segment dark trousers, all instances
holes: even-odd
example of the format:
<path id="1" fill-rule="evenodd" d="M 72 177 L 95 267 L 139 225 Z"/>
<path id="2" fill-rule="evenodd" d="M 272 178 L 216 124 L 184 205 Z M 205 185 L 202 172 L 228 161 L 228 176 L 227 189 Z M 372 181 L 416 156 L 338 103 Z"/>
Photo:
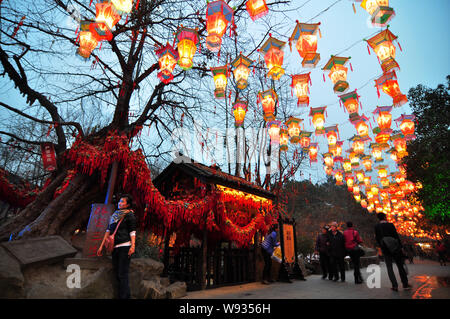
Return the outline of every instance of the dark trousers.
<path id="1" fill-rule="evenodd" d="M 344 256 L 330 256 L 330 266 L 331 274 L 334 279 L 339 279 L 339 274 L 337 273 L 340 273 L 340 278 L 341 280 L 345 280 L 345 269 Z"/>
<path id="2" fill-rule="evenodd" d="M 353 265 L 354 271 L 354 277 L 355 281 L 358 280 L 362 280 L 362 276 L 360 270 L 360 256 L 353 252 L 354 251 L 349 251 L 348 253 L 351 259 Z"/>
<path id="3" fill-rule="evenodd" d="M 261 249 L 264 260 L 263 279 L 264 280 L 271 280 L 271 270 L 272 262 L 271 255 L 263 248 Z"/>
<path id="4" fill-rule="evenodd" d="M 404 266 L 404 260 L 403 256 L 399 255 L 393 256 L 389 255 L 385 254 L 387 255 L 384 255 L 385 263 L 387 268 L 388 276 L 392 284 L 392 287 L 398 287 L 398 285 L 395 274 L 394 275 L 393 265 L 393 261 L 396 263 L 400 277 L 403 286 L 407 286 L 408 284 L 408 280 L 406 272 Z"/>
<path id="5" fill-rule="evenodd" d="M 324 278 L 328 276 L 332 277 L 331 276 L 330 267 L 330 263 L 329 256 L 327 253 L 319 252 L 319 259 L 322 272 Z"/>
<path id="6" fill-rule="evenodd" d="M 126 246 L 122 247 L 114 248 L 112 255 L 112 261 L 113 267 L 116 277 L 118 281 L 118 287 L 119 299 L 130 299 L 129 277 L 129 273 L 130 259 L 128 255 L 129 250 L 131 246 Z"/>

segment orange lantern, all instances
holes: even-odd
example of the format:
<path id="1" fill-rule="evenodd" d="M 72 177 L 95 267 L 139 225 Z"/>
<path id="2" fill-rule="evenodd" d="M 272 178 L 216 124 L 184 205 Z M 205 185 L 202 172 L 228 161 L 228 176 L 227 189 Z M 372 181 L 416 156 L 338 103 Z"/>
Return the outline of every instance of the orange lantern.
<path id="1" fill-rule="evenodd" d="M 354 194 L 354 198 L 356 202 L 360 202 L 361 200 L 361 196 L 358 194 Z M 354 190 L 354 187 L 353 188 Z"/>
<path id="2" fill-rule="evenodd" d="M 286 122 L 285 124 L 288 126 L 288 131 L 290 138 L 290 142 L 294 144 L 298 143 L 300 139 L 300 123 L 304 120 L 291 116 L 290 117 Z"/>
<path id="3" fill-rule="evenodd" d="M 310 143 L 309 150 L 310 163 L 311 162 L 317 162 L 318 147 L 318 143 Z"/>
<path id="4" fill-rule="evenodd" d="M 362 157 L 362 163 L 365 168 L 366 172 L 371 172 L 372 170 L 372 160 L 370 155 L 367 155 Z"/>
<path id="5" fill-rule="evenodd" d="M 77 49 L 77 53 L 82 57 L 86 59 L 90 56 L 92 52 L 96 47 L 98 43 L 98 42 L 94 35 L 89 30 L 89 22 L 87 21 L 81 21 L 80 25 L 79 44 L 79 48 Z"/>
<path id="6" fill-rule="evenodd" d="M 376 110 L 372 113 L 374 114 L 378 114 L 377 120 L 378 126 L 381 130 L 390 129 L 391 125 L 392 116 L 391 114 L 392 106 L 377 106 Z"/>
<path id="7" fill-rule="evenodd" d="M 334 161 L 331 153 L 327 152 L 322 155 L 324 160 L 325 165 L 329 167 L 332 167 L 334 165 Z"/>
<path id="8" fill-rule="evenodd" d="M 311 132 L 303 131 L 300 134 L 300 140 L 299 142 L 302 147 L 303 148 L 305 149 L 309 147 L 310 143 L 310 137 L 312 133 Z"/>
<path id="9" fill-rule="evenodd" d="M 364 141 L 362 141 L 361 137 L 357 135 L 355 135 L 349 140 L 352 141 L 352 147 L 353 151 L 357 154 L 363 154 L 364 152 Z"/>
<path id="10" fill-rule="evenodd" d="M 382 149 L 378 143 L 371 143 L 369 147 L 370 147 L 372 151 L 372 155 L 375 159 L 376 162 L 380 162 L 383 161 L 382 154 Z"/>
<path id="11" fill-rule="evenodd" d="M 277 120 L 275 120 L 267 122 L 268 133 L 270 137 L 271 143 L 272 144 L 279 144 L 279 139 L 280 139 L 279 135 L 280 131 L 280 127 L 281 121 Z"/>
<path id="12" fill-rule="evenodd" d="M 379 190 L 378 185 L 374 184 L 372 184 L 370 188 L 371 192 L 373 195 L 374 196 L 378 196 L 378 194 Z"/>
<path id="13" fill-rule="evenodd" d="M 233 9 L 227 5 L 224 1 L 219 0 L 208 3 L 206 11 L 206 17 L 207 21 L 206 23 L 208 34 L 206 38 L 206 45 L 209 50 L 215 52 L 219 51 L 222 41 L 222 37 L 226 30 L 228 23 L 232 22 L 233 18 Z"/>
<path id="14" fill-rule="evenodd" d="M 365 176 L 364 179 L 364 185 L 367 187 L 369 187 L 371 182 L 371 177 L 369 176 Z"/>
<path id="15" fill-rule="evenodd" d="M 342 149 L 343 141 L 337 141 L 335 145 L 333 146 L 329 146 L 329 152 L 331 152 L 333 154 L 335 163 L 336 162 L 341 162 L 343 161 L 342 154 Z"/>
<path id="16" fill-rule="evenodd" d="M 393 98 L 393 102 L 394 106 L 398 107 L 404 104 L 408 101 L 406 95 L 402 94 L 399 87 L 396 74 L 394 70 L 389 72 L 385 73 L 379 78 L 375 80 L 377 89 L 378 96 L 380 96 L 379 91 L 381 89 L 388 95 Z"/>
<path id="17" fill-rule="evenodd" d="M 235 126 L 237 127 L 241 127 L 243 124 L 246 113 L 248 109 L 248 104 L 246 101 L 238 100 L 233 104 L 233 108 L 232 108 L 235 119 Z"/>
<path id="18" fill-rule="evenodd" d="M 101 28 L 105 28 L 106 27 L 110 30 L 120 21 L 121 17 L 117 12 L 114 6 L 109 0 L 105 0 L 96 4 L 96 19 L 95 19 L 97 23 L 102 24 Z"/>
<path id="19" fill-rule="evenodd" d="M 386 26 L 389 21 L 395 16 L 395 12 L 389 5 L 389 0 L 363 0 L 361 3 L 361 7 L 368 12 L 371 16 L 372 25 L 382 27 Z"/>
<path id="20" fill-rule="evenodd" d="M 368 206 L 367 201 L 364 199 L 362 199 L 360 203 L 362 208 L 367 208 Z"/>
<path id="21" fill-rule="evenodd" d="M 350 175 L 348 175 L 345 177 L 347 186 L 350 192 L 351 191 L 353 190 L 354 182 L 354 177 Z"/>
<path id="22" fill-rule="evenodd" d="M 384 178 L 380 178 L 380 183 L 384 188 L 388 188 L 390 184 L 390 182 L 388 178 L 386 177 L 382 177 Z"/>
<path id="23" fill-rule="evenodd" d="M 356 176 L 357 179 L 360 184 L 363 183 L 364 183 L 364 176 L 365 178 L 364 172 L 363 170 L 359 170 L 355 172 Z"/>
<path id="24" fill-rule="evenodd" d="M 394 69 L 398 70 L 399 66 L 395 59 L 395 48 L 392 42 L 398 38 L 387 29 L 382 31 L 368 40 L 367 41 L 368 45 L 373 49 L 377 56 L 381 64 L 384 73 L 390 71 Z"/>
<path id="25" fill-rule="evenodd" d="M 355 152 L 351 152 L 349 155 L 349 157 L 352 167 L 358 167 L 360 163 L 359 164 L 360 159 L 359 155 Z"/>
<path id="26" fill-rule="evenodd" d="M 320 23 L 314 24 L 298 23 L 300 22 L 296 21 L 297 23 L 291 36 L 289 39 L 289 44 L 291 48 L 292 42 L 296 42 L 296 47 L 300 55 L 303 59 L 302 64 L 303 67 L 315 67 L 320 60 L 320 54 L 316 53 L 317 49 L 317 32 L 319 28 Z"/>
<path id="27" fill-rule="evenodd" d="M 390 158 L 397 163 L 400 159 L 398 156 L 398 153 L 396 149 L 394 148 L 392 148 L 387 151 L 386 152 L 390 154 Z"/>
<path id="28" fill-rule="evenodd" d="M 117 11 L 124 13 L 130 13 L 132 9 L 133 5 L 133 0 L 111 0 L 112 3 Z"/>
<path id="29" fill-rule="evenodd" d="M 298 99 L 297 105 L 300 106 L 308 106 L 309 104 L 309 99 L 308 95 L 309 91 L 308 85 L 311 83 L 310 80 L 310 73 L 306 73 L 308 74 L 304 74 L 292 75 L 292 79 L 291 86 L 293 88 L 296 95 Z"/>
<path id="30" fill-rule="evenodd" d="M 333 125 L 335 126 L 326 127 L 325 130 L 329 146 L 333 146 L 336 144 L 338 137 L 338 129 L 337 125 Z"/>
<path id="31" fill-rule="evenodd" d="M 263 111 L 265 119 L 267 119 L 271 117 L 275 112 L 276 105 L 278 100 L 278 97 L 276 93 L 273 89 L 268 89 L 270 90 L 263 91 L 258 93 L 257 99 L 258 103 L 262 104 Z"/>
<path id="32" fill-rule="evenodd" d="M 343 92 L 348 89 L 349 85 L 347 81 L 346 82 L 347 77 L 347 73 L 348 69 L 343 65 L 351 58 L 343 57 L 331 56 L 330 60 L 326 64 L 323 69 L 329 71 L 329 76 L 335 86 L 333 88 L 335 93 L 339 92 Z"/>
<path id="33" fill-rule="evenodd" d="M 324 166 L 324 169 L 327 175 L 332 175 L 333 171 L 333 168 L 328 166 Z"/>
<path id="34" fill-rule="evenodd" d="M 371 139 L 368 134 L 369 134 L 369 127 L 370 126 L 365 123 L 370 120 L 365 116 L 354 115 L 354 116 L 350 118 L 350 122 L 354 125 L 357 132 L 357 133 L 363 142 L 367 141 L 371 140 Z"/>
<path id="35" fill-rule="evenodd" d="M 172 73 L 177 63 L 178 58 L 178 54 L 172 46 L 168 42 L 165 46 L 160 48 L 155 51 L 159 59 L 158 61 L 159 63 L 160 71 L 157 75 L 162 82 L 166 84 L 170 82 L 174 78 Z"/>
<path id="36" fill-rule="evenodd" d="M 360 194 L 360 189 L 358 185 L 354 185 L 352 190 L 354 195 L 356 195 Z"/>
<path id="37" fill-rule="evenodd" d="M 343 185 L 343 174 L 341 170 L 336 170 L 334 176 L 336 180 L 336 185 Z"/>
<path id="38" fill-rule="evenodd" d="M 376 143 L 378 143 L 378 145 L 382 150 L 387 148 L 390 146 L 386 143 L 390 140 L 390 135 L 392 132 L 392 130 L 390 129 L 384 129 L 382 130 L 378 127 L 377 127 L 373 129 L 373 133 L 376 134 L 375 139 Z"/>
<path id="39" fill-rule="evenodd" d="M 285 42 L 280 41 L 274 38 L 269 33 L 269 38 L 262 46 L 260 50 L 259 50 L 264 57 L 268 70 L 267 77 L 271 77 L 274 80 L 279 80 L 282 75 L 283 75 L 285 71 L 282 67 L 284 57 L 284 53 L 282 50 L 285 44 Z"/>
<path id="40" fill-rule="evenodd" d="M 326 107 L 318 107 L 316 108 L 312 108 L 311 107 L 309 116 L 312 116 L 312 122 L 315 128 L 315 132 L 316 136 L 321 135 L 325 133 L 324 126 L 325 119 L 324 114 Z"/>
<path id="41" fill-rule="evenodd" d="M 380 165 L 375 168 L 378 170 L 378 174 L 379 178 L 383 178 L 387 177 L 388 173 L 387 168 L 389 167 L 386 165 Z"/>
<path id="42" fill-rule="evenodd" d="M 411 140 L 415 138 L 416 136 L 414 135 L 415 131 L 415 123 L 414 125 L 415 116 L 413 115 L 408 115 L 402 114 L 400 117 L 395 120 L 398 123 L 400 123 L 399 127 L 405 138 L 406 141 Z"/>
<path id="43" fill-rule="evenodd" d="M 178 63 L 180 67 L 184 70 L 188 70 L 192 68 L 193 64 L 193 58 L 197 49 L 197 44 L 199 41 L 199 37 L 196 29 L 192 29 L 184 27 L 182 26 L 177 30 L 176 37 L 178 41 L 178 48 L 179 58 Z"/>
<path id="44" fill-rule="evenodd" d="M 339 96 L 340 100 L 340 103 L 343 103 L 346 109 L 349 114 L 350 119 L 351 118 L 358 115 L 359 101 L 359 97 L 355 89 L 354 91 L 347 93 L 343 95 Z"/>
<path id="45" fill-rule="evenodd" d="M 408 155 L 406 141 L 404 137 L 400 132 L 399 134 L 395 134 L 395 135 L 391 137 L 391 141 L 392 141 L 397 152 L 397 155 L 400 159 Z"/>
<path id="46" fill-rule="evenodd" d="M 212 67 L 211 70 L 213 74 L 213 77 L 215 86 L 214 95 L 217 99 L 225 98 L 225 91 L 227 83 L 228 71 L 228 65 L 217 67 Z"/>
<path id="47" fill-rule="evenodd" d="M 233 74 L 238 88 L 242 90 L 246 88 L 248 84 L 248 77 L 250 73 L 250 69 L 249 68 L 253 61 L 246 57 L 242 55 L 242 51 L 237 58 L 234 60 L 231 63 L 234 68 Z"/>
<path id="48" fill-rule="evenodd" d="M 350 172 L 352 171 L 352 167 L 351 162 L 349 159 L 344 159 L 343 162 L 343 168 L 345 172 Z"/>
<path id="49" fill-rule="evenodd" d="M 252 20 L 254 21 L 264 16 L 268 13 L 269 10 L 265 0 L 248 0 L 246 4 L 246 8 Z"/>
<path id="50" fill-rule="evenodd" d="M 279 141 L 281 151 L 286 151 L 288 148 L 289 137 L 287 127 L 283 124 L 280 128 L 279 137 L 280 143 Z"/>

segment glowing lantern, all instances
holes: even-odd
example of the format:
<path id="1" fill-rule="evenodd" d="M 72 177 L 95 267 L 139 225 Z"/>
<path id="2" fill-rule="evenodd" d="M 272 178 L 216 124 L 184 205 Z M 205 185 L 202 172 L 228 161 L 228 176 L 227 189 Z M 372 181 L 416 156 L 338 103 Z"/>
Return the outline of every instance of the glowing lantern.
<path id="1" fill-rule="evenodd" d="M 390 184 L 390 182 L 388 178 L 386 177 L 382 177 L 384 178 L 380 178 L 380 183 L 384 188 L 388 188 Z"/>
<path id="2" fill-rule="evenodd" d="M 327 175 L 332 175 L 333 171 L 333 168 L 328 166 L 325 166 L 324 169 Z"/>
<path id="3" fill-rule="evenodd" d="M 351 172 L 352 170 L 351 161 L 348 159 L 344 159 L 343 163 L 343 167 L 345 172 Z"/>
<path id="4" fill-rule="evenodd" d="M 378 127 L 377 127 L 373 129 L 373 133 L 376 134 L 375 139 L 376 143 L 378 143 L 378 145 L 382 150 L 387 148 L 390 146 L 386 143 L 390 140 L 390 135 L 392 132 L 392 130 L 390 129 L 384 129 L 382 130 Z"/>
<path id="5" fill-rule="evenodd" d="M 400 159 L 408 155 L 406 143 L 406 141 L 404 137 L 400 132 L 399 134 L 395 134 L 395 135 L 391 137 L 391 139 L 397 152 L 397 155 Z"/>
<path id="6" fill-rule="evenodd" d="M 358 195 L 360 193 L 360 189 L 359 186 L 355 185 L 353 187 L 353 194 Z"/>
<path id="7" fill-rule="evenodd" d="M 368 45 L 372 48 L 378 57 L 382 67 L 383 73 L 388 72 L 392 70 L 398 70 L 399 66 L 395 59 L 395 48 L 392 42 L 398 38 L 387 29 L 382 31 L 373 37 L 367 40 Z"/>
<path id="8" fill-rule="evenodd" d="M 356 202 L 360 202 L 361 200 L 361 196 L 358 194 L 354 194 L 354 198 Z"/>
<path id="9" fill-rule="evenodd" d="M 345 177 L 347 186 L 350 192 L 351 191 L 353 190 L 354 182 L 354 177 L 350 175 L 349 175 Z"/>
<path id="10" fill-rule="evenodd" d="M 282 151 L 286 151 L 288 148 L 289 137 L 287 127 L 284 125 L 283 124 L 280 128 L 279 137 L 280 150 Z"/>
<path id="11" fill-rule="evenodd" d="M 197 49 L 197 44 L 199 41 L 199 37 L 196 29 L 192 29 L 184 27 L 182 26 L 177 30 L 176 37 L 178 41 L 178 48 L 179 58 L 178 63 L 180 67 L 184 70 L 188 70 L 192 68 L 193 64 L 193 58 L 195 53 Z"/>
<path id="12" fill-rule="evenodd" d="M 374 210 L 374 204 L 370 203 L 367 207 L 367 209 L 369 212 L 373 212 Z"/>
<path id="13" fill-rule="evenodd" d="M 356 176 L 357 179 L 360 184 L 364 182 L 364 176 L 365 178 L 364 172 L 363 170 L 359 170 L 355 172 Z"/>
<path id="14" fill-rule="evenodd" d="M 235 119 L 235 126 L 237 127 L 241 127 L 243 124 L 246 113 L 248 109 L 248 103 L 245 101 L 237 100 L 233 105 L 233 111 Z"/>
<path id="15" fill-rule="evenodd" d="M 318 148 L 318 143 L 310 143 L 309 150 L 310 163 L 311 162 L 317 162 Z"/>
<path id="16" fill-rule="evenodd" d="M 389 5 L 389 0 L 362 0 L 361 7 L 368 12 L 371 16 L 371 20 L 373 25 L 382 27 L 387 25 L 387 24 L 395 15 L 394 11 Z"/>
<path id="17" fill-rule="evenodd" d="M 370 155 L 367 155 L 362 157 L 362 163 L 365 168 L 366 172 L 371 172 L 372 170 L 372 160 Z"/>
<path id="18" fill-rule="evenodd" d="M 335 163 L 336 162 L 341 162 L 343 161 L 342 154 L 342 149 L 343 141 L 337 141 L 335 145 L 333 146 L 329 146 L 329 152 L 331 152 L 333 154 Z"/>
<path id="19" fill-rule="evenodd" d="M 413 115 L 408 115 L 402 114 L 402 115 L 394 121 L 399 122 L 400 122 L 400 126 L 399 124 L 400 129 L 404 136 L 406 141 L 414 139 L 416 136 L 414 135 L 415 131 L 415 123 L 414 125 L 415 116 Z"/>
<path id="20" fill-rule="evenodd" d="M 271 141 L 271 144 L 277 144 L 279 143 L 279 139 L 280 127 L 281 121 L 277 120 L 275 120 L 267 122 L 268 133 L 270 137 Z"/>
<path id="21" fill-rule="evenodd" d="M 386 165 L 380 165 L 375 168 L 378 170 L 378 176 L 381 178 L 383 178 L 387 177 L 388 173 L 387 168 L 389 167 Z"/>
<path id="22" fill-rule="evenodd" d="M 259 92 L 257 97 L 257 101 L 262 104 L 264 116 L 265 118 L 266 119 L 270 117 L 274 114 L 277 101 L 278 101 L 278 97 L 276 93 L 273 89 L 270 89 L 265 91 Z"/>
<path id="23" fill-rule="evenodd" d="M 364 140 L 363 142 L 360 136 L 356 135 L 349 140 L 352 141 L 352 147 L 353 151 L 357 154 L 363 154 L 364 152 Z"/>
<path id="24" fill-rule="evenodd" d="M 89 30 L 89 22 L 87 21 L 81 21 L 80 25 L 79 44 L 79 48 L 77 49 L 77 53 L 81 56 L 86 59 L 90 56 L 92 52 L 96 47 L 98 43 L 97 39 L 94 36 Z"/>
<path id="25" fill-rule="evenodd" d="M 372 184 L 370 188 L 371 192 L 372 192 L 373 196 L 378 196 L 379 189 L 377 185 L 376 184 Z"/>
<path id="26" fill-rule="evenodd" d="M 116 25 L 118 21 L 120 21 L 121 17 L 117 12 L 113 5 L 108 0 L 104 1 L 103 1 L 96 4 L 96 22 L 100 24 L 104 24 L 103 29 L 105 26 L 110 30 Z"/>
<path id="27" fill-rule="evenodd" d="M 367 208 L 368 205 L 366 200 L 364 199 L 362 199 L 360 203 L 362 208 Z"/>
<path id="28" fill-rule="evenodd" d="M 308 106 L 309 104 L 309 99 L 308 95 L 309 91 L 308 85 L 310 84 L 310 73 L 306 73 L 308 74 L 304 74 L 292 75 L 292 80 L 291 87 L 294 88 L 295 93 L 298 99 L 297 105 L 300 106 Z"/>
<path id="29" fill-rule="evenodd" d="M 370 189 L 370 185 L 367 185 L 365 186 L 369 188 L 366 193 L 367 193 L 367 198 L 369 201 L 370 202 L 374 202 L 374 196 L 371 191 Z"/>
<path id="30" fill-rule="evenodd" d="M 383 161 L 382 154 L 382 149 L 378 143 L 371 143 L 369 147 L 370 147 L 372 151 L 372 155 L 375 159 L 376 162 L 380 162 Z"/>
<path id="31" fill-rule="evenodd" d="M 397 184 L 400 184 L 405 181 L 405 177 L 404 175 L 400 173 L 396 173 L 395 175 L 394 173 L 394 178 Z"/>
<path id="32" fill-rule="evenodd" d="M 304 120 L 297 118 L 291 116 L 286 122 L 285 124 L 288 126 L 288 131 L 290 138 L 290 142 L 294 144 L 298 143 L 300 139 L 300 123 Z"/>
<path id="33" fill-rule="evenodd" d="M 325 130 L 329 146 L 333 146 L 336 144 L 338 137 L 337 132 L 338 134 L 338 130 L 337 125 L 333 125 L 335 126 L 326 127 Z"/>
<path id="34" fill-rule="evenodd" d="M 132 9 L 133 4 L 133 0 L 111 0 L 112 4 L 113 4 L 117 11 L 125 13 L 130 13 Z"/>
<path id="35" fill-rule="evenodd" d="M 212 67 L 211 70 L 213 74 L 213 76 L 215 87 L 214 94 L 215 98 L 222 99 L 220 98 L 225 98 L 225 91 L 227 83 L 228 69 L 228 65 L 217 67 Z"/>
<path id="36" fill-rule="evenodd" d="M 343 92 L 348 89 L 349 85 L 347 81 L 346 82 L 347 77 L 347 73 L 348 69 L 343 65 L 350 59 L 346 57 L 331 56 L 330 60 L 327 63 L 322 70 L 326 70 L 330 71 L 329 76 L 335 86 L 333 88 L 335 93 L 339 92 Z"/>
<path id="37" fill-rule="evenodd" d="M 398 156 L 398 153 L 396 149 L 394 148 L 392 148 L 387 151 L 386 152 L 390 154 L 390 158 L 397 163 L 400 159 Z"/>
<path id="38" fill-rule="evenodd" d="M 312 116 L 312 122 L 315 128 L 315 133 L 316 135 L 320 135 L 325 133 L 324 126 L 325 119 L 324 114 L 326 107 L 318 107 L 316 108 L 312 108 L 311 107 L 309 116 Z"/>
<path id="39" fill-rule="evenodd" d="M 297 23 L 291 36 L 289 39 L 289 44 L 291 48 L 292 42 L 296 42 L 296 47 L 300 55 L 303 59 L 302 64 L 303 67 L 315 67 L 320 60 L 320 54 L 316 53 L 317 49 L 317 32 L 319 28 L 320 23 L 314 24 L 298 23 L 300 22 L 296 21 Z"/>
<path id="40" fill-rule="evenodd" d="M 358 154 L 355 153 L 357 152 L 351 152 L 349 156 L 349 157 L 352 167 L 358 167 L 360 163 L 359 162 L 360 159 Z"/>
<path id="41" fill-rule="evenodd" d="M 269 11 L 265 0 L 248 0 L 246 4 L 246 8 L 252 20 L 254 21 L 266 15 Z"/>
<path id="42" fill-rule="evenodd" d="M 371 140 L 371 139 L 368 134 L 369 134 L 369 126 L 365 123 L 369 120 L 366 116 L 362 115 L 362 116 L 357 115 L 350 118 L 350 122 L 354 125 L 358 135 L 360 136 L 362 141 L 367 141 Z"/>
<path id="43" fill-rule="evenodd" d="M 174 78 L 172 73 L 177 63 L 179 57 L 177 52 L 171 45 L 167 43 L 164 47 L 159 48 L 155 53 L 157 54 L 159 63 L 160 71 L 157 75 L 162 82 L 166 84 L 170 82 Z"/>
<path id="44" fill-rule="evenodd" d="M 379 78 L 375 80 L 377 89 L 378 96 L 380 96 L 379 92 L 380 88 L 388 95 L 393 98 L 393 105 L 398 107 L 404 104 L 408 101 L 406 95 L 402 94 L 397 81 L 397 77 L 395 71 L 392 71 L 385 73 Z"/>
<path id="45" fill-rule="evenodd" d="M 377 120 L 378 126 L 381 130 L 390 129 L 391 126 L 392 116 L 391 114 L 392 106 L 377 106 L 376 110 L 372 113 L 374 114 L 378 114 Z"/>
<path id="46" fill-rule="evenodd" d="M 304 148 L 308 148 L 310 144 L 310 137 L 312 133 L 311 132 L 303 131 L 300 134 L 300 140 L 299 142 L 303 149 Z"/>
<path id="47" fill-rule="evenodd" d="M 206 23 L 208 34 L 206 38 L 206 45 L 209 50 L 215 52 L 219 51 L 222 41 L 222 37 L 226 30 L 228 23 L 232 22 L 233 18 L 233 10 L 223 1 L 219 0 L 208 3 L 206 13 L 206 17 L 207 21 Z"/>
<path id="48" fill-rule="evenodd" d="M 324 162 L 326 166 L 331 167 L 334 165 L 334 161 L 331 153 L 327 152 L 328 153 L 324 153 L 323 156 Z"/>
<path id="49" fill-rule="evenodd" d="M 371 177 L 369 176 L 365 176 L 364 179 L 364 185 L 367 187 L 369 187 L 371 182 Z"/>
<path id="50" fill-rule="evenodd" d="M 354 91 L 347 93 L 343 95 L 339 96 L 340 100 L 340 103 L 343 103 L 346 109 L 349 114 L 350 119 L 351 118 L 358 115 L 359 101 L 359 97 L 355 89 Z"/>
<path id="51" fill-rule="evenodd" d="M 90 23 L 89 25 L 89 29 L 97 41 L 110 41 L 113 37 L 113 36 L 109 28 L 107 27 L 105 23 L 101 22 L 96 22 L 98 23 Z"/>
<path id="52" fill-rule="evenodd" d="M 237 58 L 234 60 L 231 63 L 234 68 L 233 74 L 238 88 L 242 90 L 246 88 L 248 84 L 248 77 L 250 73 L 250 69 L 249 68 L 253 61 L 246 57 L 242 55 L 242 51 Z"/>
<path id="53" fill-rule="evenodd" d="M 284 53 L 282 50 L 285 44 L 285 42 L 280 41 L 274 38 L 269 34 L 269 38 L 262 46 L 260 50 L 261 53 L 264 57 L 268 70 L 267 77 L 271 77 L 274 80 L 279 80 L 282 75 L 283 75 L 285 71 L 282 67 L 284 55 Z"/>
<path id="54" fill-rule="evenodd" d="M 336 185 L 342 185 L 343 183 L 343 174 L 341 170 L 336 170 L 334 176 L 336 180 Z"/>

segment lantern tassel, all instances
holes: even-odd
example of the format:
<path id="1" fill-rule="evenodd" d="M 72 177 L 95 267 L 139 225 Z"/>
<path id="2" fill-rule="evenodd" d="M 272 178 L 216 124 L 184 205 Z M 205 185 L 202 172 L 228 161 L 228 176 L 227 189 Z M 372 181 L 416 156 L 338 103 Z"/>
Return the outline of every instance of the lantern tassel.
<path id="1" fill-rule="evenodd" d="M 367 44 L 368 54 L 371 55 L 369 44 L 368 46 Z"/>
<path id="2" fill-rule="evenodd" d="M 318 28 L 319 33 L 319 37 L 322 38 L 322 36 L 320 28 Z"/>
<path id="3" fill-rule="evenodd" d="M 352 7 L 353 7 L 354 14 L 356 14 L 356 10 L 355 5 L 356 4 L 352 3 Z"/>
<path id="4" fill-rule="evenodd" d="M 136 6 L 136 10 L 138 10 L 140 0 L 137 0 Z"/>
<path id="5" fill-rule="evenodd" d="M 325 83 L 325 74 L 323 72 L 323 80 Z"/>
<path id="6" fill-rule="evenodd" d="M 402 48 L 398 40 L 397 39 L 397 43 L 399 47 L 400 51 L 402 51 Z"/>
<path id="7" fill-rule="evenodd" d="M 353 73 L 353 71 L 352 64 L 350 62 L 350 68 Z"/>

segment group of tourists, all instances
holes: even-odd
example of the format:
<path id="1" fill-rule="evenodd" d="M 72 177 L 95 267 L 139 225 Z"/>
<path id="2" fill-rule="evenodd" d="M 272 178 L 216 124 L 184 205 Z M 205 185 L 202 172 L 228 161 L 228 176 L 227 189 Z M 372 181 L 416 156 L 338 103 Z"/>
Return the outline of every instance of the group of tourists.
<path id="1" fill-rule="evenodd" d="M 333 222 L 328 225 L 324 226 L 316 241 L 315 253 L 319 255 L 319 259 L 322 272 L 322 279 L 345 282 L 345 257 L 350 256 L 354 271 L 354 278 L 355 284 L 359 284 L 363 283 L 363 279 L 360 269 L 360 257 L 364 255 L 364 249 L 360 246 L 363 242 L 357 230 L 354 229 L 352 222 L 346 222 L 346 231 L 339 231 L 337 222 Z M 380 222 L 375 227 L 375 233 L 376 241 L 382 252 L 393 291 L 398 291 L 398 283 L 393 268 L 393 262 L 397 265 L 398 270 L 403 287 L 406 291 L 412 288 L 409 284 L 405 267 L 405 256 L 402 244 L 394 224 L 387 222 L 385 213 L 380 213 L 376 215 Z"/>

